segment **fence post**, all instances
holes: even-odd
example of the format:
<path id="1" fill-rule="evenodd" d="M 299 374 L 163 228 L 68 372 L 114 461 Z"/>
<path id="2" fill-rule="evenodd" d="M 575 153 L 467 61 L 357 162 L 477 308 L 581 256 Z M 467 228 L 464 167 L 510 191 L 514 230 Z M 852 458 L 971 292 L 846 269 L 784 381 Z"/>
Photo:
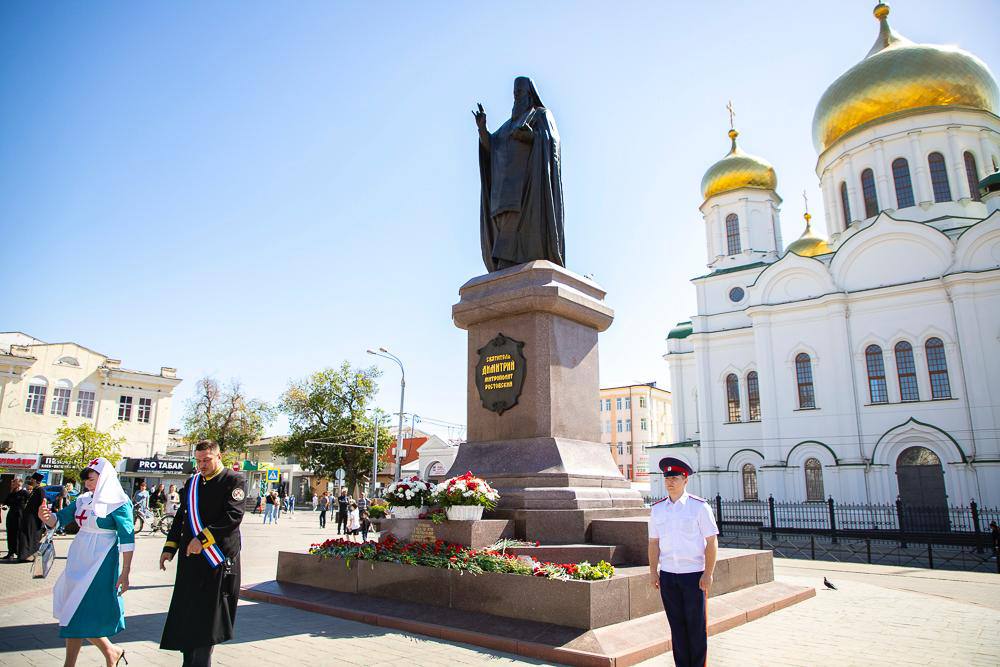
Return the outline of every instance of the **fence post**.
<path id="1" fill-rule="evenodd" d="M 927 547 L 929 568 L 934 569 L 933 555 L 932 550 L 932 544 L 928 541 Z"/>
<path id="2" fill-rule="evenodd" d="M 722 536 L 722 526 L 723 522 L 722 513 L 722 501 L 721 494 L 717 493 L 715 500 L 716 505 L 717 525 L 719 531 L 719 535 Z"/>
<path id="3" fill-rule="evenodd" d="M 870 539 L 866 539 L 866 543 L 867 559 L 868 564 L 872 564 L 871 541 Z"/>
<path id="4" fill-rule="evenodd" d="M 759 548 L 760 550 L 764 550 L 764 541 L 763 534 L 759 532 Z"/>
<path id="5" fill-rule="evenodd" d="M 907 549 L 906 536 L 904 525 L 904 521 L 903 504 L 901 499 L 897 498 L 896 503 L 897 519 L 900 537 L 900 549 Z"/>
<path id="6" fill-rule="evenodd" d="M 831 495 L 828 500 L 828 501 L 830 532 L 831 537 L 834 544 L 838 542 L 836 535 L 836 525 L 834 501 Z"/>
<path id="7" fill-rule="evenodd" d="M 976 551 L 978 553 L 984 553 L 983 538 L 980 523 L 980 518 L 977 504 L 974 499 L 970 501 L 970 506 L 974 531 L 975 535 Z"/>
<path id="8" fill-rule="evenodd" d="M 776 539 L 776 520 L 775 503 L 773 495 L 769 495 L 768 503 L 769 511 L 769 516 L 771 527 L 771 535 L 772 539 Z"/>
<path id="9" fill-rule="evenodd" d="M 816 560 L 815 545 L 815 533 L 810 533 L 811 560 Z"/>

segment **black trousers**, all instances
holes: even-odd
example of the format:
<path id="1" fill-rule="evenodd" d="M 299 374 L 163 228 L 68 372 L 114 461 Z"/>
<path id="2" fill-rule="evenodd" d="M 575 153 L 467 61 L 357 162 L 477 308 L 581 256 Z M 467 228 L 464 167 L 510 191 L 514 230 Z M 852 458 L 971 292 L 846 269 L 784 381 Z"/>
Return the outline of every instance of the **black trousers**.
<path id="1" fill-rule="evenodd" d="M 7 556 L 13 557 L 18 551 L 18 541 L 19 533 L 20 513 L 13 513 L 8 511 L 5 521 L 7 548 Z"/>
<path id="2" fill-rule="evenodd" d="M 707 635 L 706 594 L 698 587 L 703 572 L 677 574 L 660 571 L 660 593 L 671 631 L 672 649 L 675 665 L 679 667 L 705 667 L 707 656 Z"/>
<path id="3" fill-rule="evenodd" d="M 182 667 L 210 667 L 212 662 L 212 653 L 215 646 L 207 646 L 183 651 L 183 660 Z"/>
<path id="4" fill-rule="evenodd" d="M 341 534 L 342 528 L 345 535 L 347 532 L 347 520 L 348 516 L 346 512 L 340 512 L 338 509 L 337 518 L 337 533 Z"/>
<path id="5" fill-rule="evenodd" d="M 321 528 L 325 528 L 326 524 L 326 519 L 327 509 L 321 509 L 319 515 L 319 524 Z"/>

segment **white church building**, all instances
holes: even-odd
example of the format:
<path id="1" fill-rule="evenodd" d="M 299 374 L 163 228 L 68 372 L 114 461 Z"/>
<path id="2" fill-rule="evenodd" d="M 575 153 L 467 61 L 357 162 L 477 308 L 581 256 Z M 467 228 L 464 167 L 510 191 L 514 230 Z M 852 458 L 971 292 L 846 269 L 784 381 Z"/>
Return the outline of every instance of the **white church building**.
<path id="1" fill-rule="evenodd" d="M 874 8 L 880 31 L 870 52 L 829 86 L 817 105 L 812 126 L 829 240 L 816 235 L 806 219 L 805 233 L 786 247 L 781 239 L 776 173 L 764 159 L 743 152 L 732 129 L 730 153 L 709 168 L 702 182 L 708 273 L 694 279 L 698 313 L 669 332 L 665 357 L 670 371 L 676 442 L 651 450 L 651 460 L 674 455 L 695 467 L 692 492 L 732 500 L 821 501 L 831 496 L 839 502 L 888 503 L 900 499 L 912 505 L 1000 505 L 1000 176 L 1000 92 L 987 64 L 963 49 L 912 42 L 889 28 L 887 4 Z"/>

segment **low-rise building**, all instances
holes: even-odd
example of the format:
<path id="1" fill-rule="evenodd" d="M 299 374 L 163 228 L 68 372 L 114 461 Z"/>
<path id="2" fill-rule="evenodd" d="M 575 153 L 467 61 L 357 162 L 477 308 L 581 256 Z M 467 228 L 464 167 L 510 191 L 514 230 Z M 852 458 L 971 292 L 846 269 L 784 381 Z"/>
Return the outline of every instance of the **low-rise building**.
<path id="1" fill-rule="evenodd" d="M 649 458 L 646 449 L 651 446 L 668 442 L 672 434 L 671 392 L 657 387 L 655 381 L 643 384 L 604 388 L 600 390 L 599 408 L 600 412 L 602 439 L 611 449 L 612 455 L 623 476 L 632 481 L 647 481 L 649 471 Z"/>

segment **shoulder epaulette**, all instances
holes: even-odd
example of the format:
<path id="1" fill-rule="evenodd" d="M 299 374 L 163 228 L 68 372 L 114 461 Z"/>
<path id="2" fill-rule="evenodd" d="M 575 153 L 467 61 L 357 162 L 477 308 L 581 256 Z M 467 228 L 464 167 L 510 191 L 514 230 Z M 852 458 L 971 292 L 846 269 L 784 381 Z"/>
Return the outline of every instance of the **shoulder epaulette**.
<path id="1" fill-rule="evenodd" d="M 670 497 L 668 496 L 665 497 L 652 503 L 651 507 L 656 505 L 668 499 Z"/>
<path id="2" fill-rule="evenodd" d="M 688 494 L 690 498 L 699 501 L 703 503 L 708 503 L 709 501 L 705 499 L 692 494 Z"/>

